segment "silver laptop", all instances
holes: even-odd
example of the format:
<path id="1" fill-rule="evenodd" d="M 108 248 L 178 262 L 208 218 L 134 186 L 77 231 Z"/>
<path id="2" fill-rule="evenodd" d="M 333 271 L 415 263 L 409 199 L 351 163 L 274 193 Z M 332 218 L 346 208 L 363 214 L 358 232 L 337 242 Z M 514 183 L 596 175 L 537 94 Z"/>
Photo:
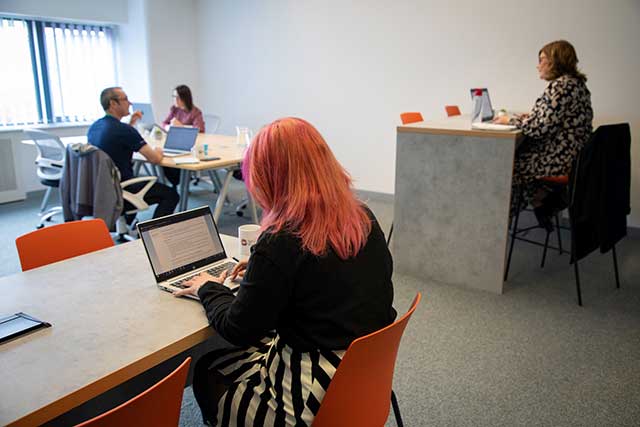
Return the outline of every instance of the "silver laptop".
<path id="1" fill-rule="evenodd" d="M 474 96 L 481 96 L 481 103 L 474 106 L 474 110 L 472 113 L 472 117 L 477 117 L 475 116 L 481 115 L 481 122 L 491 122 L 494 117 L 494 113 L 491 102 L 488 90 L 487 88 L 471 88 L 470 91 L 471 97 L 473 100 Z M 475 108 L 478 108 L 478 111 L 475 111 Z"/>
<path id="2" fill-rule="evenodd" d="M 471 129 L 501 131 L 511 131 L 516 129 L 516 126 L 507 124 L 501 124 L 493 123 L 494 114 L 488 90 L 487 88 L 473 88 L 469 90 L 472 98 L 480 96 L 480 102 L 474 105 L 474 110 L 472 113 L 472 120 Z M 477 117 L 481 120 L 479 121 L 473 120 Z"/>
<path id="3" fill-rule="evenodd" d="M 183 283 L 201 272 L 206 271 L 215 276 L 235 266 L 237 262 L 227 256 L 209 206 L 202 207 L 139 223 L 137 227 L 142 240 L 159 288 L 166 291 L 171 292 L 184 288 Z M 239 284 L 228 281 L 230 289 L 237 290 Z M 189 295 L 190 298 L 198 299 L 197 297 Z"/>
<path id="4" fill-rule="evenodd" d="M 151 131 L 153 128 L 155 126 L 163 130 L 162 126 L 158 125 L 155 120 L 155 117 L 153 112 L 152 105 L 148 103 L 142 103 L 132 102 L 132 111 L 139 111 L 142 113 L 142 117 L 139 121 L 146 130 Z"/>
<path id="5" fill-rule="evenodd" d="M 168 131 L 163 150 L 165 156 L 172 157 L 180 155 L 189 154 L 195 143 L 200 128 L 194 127 L 185 127 L 171 126 Z"/>

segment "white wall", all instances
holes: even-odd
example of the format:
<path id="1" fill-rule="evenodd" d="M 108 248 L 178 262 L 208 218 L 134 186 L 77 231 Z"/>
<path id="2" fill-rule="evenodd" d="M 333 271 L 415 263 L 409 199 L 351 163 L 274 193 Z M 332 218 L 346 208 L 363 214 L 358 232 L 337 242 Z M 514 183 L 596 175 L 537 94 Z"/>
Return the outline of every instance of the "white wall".
<path id="1" fill-rule="evenodd" d="M 174 88 L 180 84 L 185 84 L 190 87 L 194 96 L 194 103 L 199 106 L 201 101 L 198 80 L 198 61 L 202 54 L 198 49 L 196 41 L 196 27 L 199 21 L 196 16 L 195 4 L 193 0 L 146 0 L 148 52 L 151 99 L 158 122 L 165 118 L 173 101 L 171 96 Z"/>
<path id="2" fill-rule="evenodd" d="M 129 99 L 135 102 L 150 102 L 150 81 L 146 16 L 146 0 L 128 0 L 128 23 L 118 25 L 115 32 L 117 50 L 118 82 L 126 92 Z"/>
<path id="3" fill-rule="evenodd" d="M 583 0 L 520 2 L 461 0 L 453 2 L 406 0 L 392 2 L 381 0 L 327 1 L 197 1 L 201 105 L 204 109 L 222 115 L 222 132 L 232 132 L 236 123 L 257 127 L 281 116 L 294 115 L 309 119 L 321 131 L 342 163 L 353 174 L 356 188 L 392 194 L 394 186 L 395 130 L 401 111 L 421 111 L 426 118 L 444 117 L 444 104 L 457 104 L 469 111 L 468 88 L 476 86 L 489 86 L 495 108 L 527 111 L 546 85 L 538 79 L 535 67 L 540 47 L 550 41 L 565 37 L 576 47 L 583 71 L 588 75 L 595 114 L 600 121 L 626 121 L 632 123 L 632 137 L 640 135 L 637 78 L 640 73 L 640 2 L 636 0 L 599 1 Z M 632 188 L 633 224 L 640 225 L 640 168 L 634 167 Z M 640 159 L 640 141 L 634 141 L 632 151 L 633 158 Z"/>
<path id="4" fill-rule="evenodd" d="M 106 2 L 94 0 L 0 0 L 0 12 L 7 13 L 60 20 L 76 20 L 84 22 L 123 23 L 127 21 L 127 0 L 110 0 Z"/>

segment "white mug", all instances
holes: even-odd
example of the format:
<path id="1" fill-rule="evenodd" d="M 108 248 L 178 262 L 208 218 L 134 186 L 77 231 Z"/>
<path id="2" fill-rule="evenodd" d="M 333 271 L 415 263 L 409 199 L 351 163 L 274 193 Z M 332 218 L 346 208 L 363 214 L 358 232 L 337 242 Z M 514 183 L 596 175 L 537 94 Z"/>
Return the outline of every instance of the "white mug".
<path id="1" fill-rule="evenodd" d="M 239 252 L 239 261 L 247 261 L 250 255 L 250 249 L 256 242 L 260 234 L 260 226 L 255 224 L 247 224 L 239 227 L 238 230 Z"/>

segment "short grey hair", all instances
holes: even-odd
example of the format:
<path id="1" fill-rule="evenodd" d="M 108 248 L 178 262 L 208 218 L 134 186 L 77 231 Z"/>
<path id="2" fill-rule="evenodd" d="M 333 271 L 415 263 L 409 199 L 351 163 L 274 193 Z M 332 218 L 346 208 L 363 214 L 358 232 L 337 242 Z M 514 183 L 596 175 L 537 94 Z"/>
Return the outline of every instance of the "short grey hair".
<path id="1" fill-rule="evenodd" d="M 123 89 L 120 87 L 109 87 L 104 89 L 101 93 L 100 98 L 100 102 L 104 111 L 106 111 L 109 109 L 111 100 L 118 100 L 118 97 L 116 93 L 116 89 Z"/>

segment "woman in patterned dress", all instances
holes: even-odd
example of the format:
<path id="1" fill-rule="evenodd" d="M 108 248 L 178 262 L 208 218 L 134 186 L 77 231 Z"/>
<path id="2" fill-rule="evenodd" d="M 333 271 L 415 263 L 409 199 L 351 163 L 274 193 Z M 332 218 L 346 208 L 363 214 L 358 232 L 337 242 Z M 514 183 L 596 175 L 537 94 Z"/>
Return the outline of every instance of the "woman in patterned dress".
<path id="1" fill-rule="evenodd" d="M 537 178 L 569 175 L 574 160 L 581 149 L 591 136 L 593 116 L 590 93 L 586 85 L 586 76 L 577 69 L 578 59 L 574 48 L 568 41 L 560 40 L 546 44 L 539 52 L 539 60 L 537 68 L 540 78 L 549 82 L 543 94 L 539 97 L 530 113 L 513 117 L 503 116 L 496 119 L 496 123 L 507 123 L 516 125 L 526 137 L 516 154 L 513 179 L 512 196 L 521 190 L 524 195 L 523 207 L 530 203 L 542 225 L 548 228 L 551 223 L 549 218 L 555 209 L 561 208 L 557 194 L 553 193 L 551 188 L 545 187 Z M 515 206 L 512 206 L 512 214 L 515 214 Z M 515 203 L 514 196 L 511 203 Z"/>
<path id="2" fill-rule="evenodd" d="M 252 250 L 248 264 L 239 264 L 230 275 L 245 271 L 236 297 L 222 284 L 226 276 L 214 277 L 203 273 L 175 295 L 193 294 L 199 296 L 212 327 L 225 339 L 240 348 L 215 351 L 201 358 L 194 368 L 193 391 L 207 424 L 225 426 L 311 426 L 325 393 L 346 349 L 352 341 L 392 323 L 396 314 L 393 308 L 392 261 L 384 236 L 372 212 L 355 198 L 351 188 L 351 180 L 316 129 L 303 119 L 285 118 L 273 122 L 258 133 L 249 147 L 243 163 L 243 174 L 248 190 L 263 209 L 262 233 Z"/>

